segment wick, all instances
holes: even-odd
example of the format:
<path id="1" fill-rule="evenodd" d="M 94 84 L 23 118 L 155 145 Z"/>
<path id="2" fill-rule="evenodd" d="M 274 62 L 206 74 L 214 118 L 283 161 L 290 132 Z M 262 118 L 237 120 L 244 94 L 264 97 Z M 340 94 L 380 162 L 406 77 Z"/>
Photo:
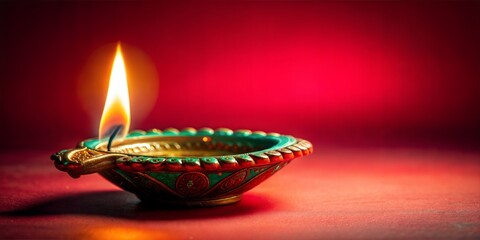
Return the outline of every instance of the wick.
<path id="1" fill-rule="evenodd" d="M 123 127 L 122 125 L 118 125 L 111 128 L 114 129 L 110 131 L 112 131 L 111 137 L 110 135 L 108 142 L 107 149 L 109 151 L 111 150 L 111 146 L 115 137 Z"/>

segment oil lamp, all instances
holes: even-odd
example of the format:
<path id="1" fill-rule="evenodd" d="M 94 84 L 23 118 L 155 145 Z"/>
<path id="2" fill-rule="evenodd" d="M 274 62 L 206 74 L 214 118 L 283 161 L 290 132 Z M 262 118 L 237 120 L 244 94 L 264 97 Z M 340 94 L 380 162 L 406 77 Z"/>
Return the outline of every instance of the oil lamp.
<path id="1" fill-rule="evenodd" d="M 70 176 L 77 178 L 85 174 L 97 173 L 121 188 L 137 195 L 142 201 L 160 204 L 191 206 L 214 206 L 234 203 L 240 201 L 242 193 L 256 186 L 291 162 L 295 158 L 312 154 L 312 144 L 305 140 L 276 133 L 267 133 L 260 131 L 220 129 L 203 128 L 199 129 L 187 128 L 180 130 L 171 127 L 163 130 L 154 129 L 146 131 L 129 131 L 130 119 L 130 109 L 128 93 L 127 76 L 120 46 L 118 45 L 112 69 L 106 102 L 101 119 L 98 138 L 83 140 L 76 148 L 61 151 L 50 156 L 58 170 L 67 172 Z"/>

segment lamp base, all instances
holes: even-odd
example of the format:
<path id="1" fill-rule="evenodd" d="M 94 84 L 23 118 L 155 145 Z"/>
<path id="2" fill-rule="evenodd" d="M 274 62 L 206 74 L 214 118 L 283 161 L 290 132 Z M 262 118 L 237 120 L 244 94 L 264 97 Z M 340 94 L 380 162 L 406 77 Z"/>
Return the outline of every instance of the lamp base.
<path id="1" fill-rule="evenodd" d="M 209 199 L 175 199 L 175 200 L 159 198 L 145 197 L 138 195 L 136 196 L 144 203 L 149 204 L 153 204 L 157 206 L 163 205 L 167 206 L 182 207 L 209 207 L 226 205 L 233 204 L 238 202 L 242 199 L 242 195 L 240 194 L 238 195 L 228 196 L 224 197 Z"/>

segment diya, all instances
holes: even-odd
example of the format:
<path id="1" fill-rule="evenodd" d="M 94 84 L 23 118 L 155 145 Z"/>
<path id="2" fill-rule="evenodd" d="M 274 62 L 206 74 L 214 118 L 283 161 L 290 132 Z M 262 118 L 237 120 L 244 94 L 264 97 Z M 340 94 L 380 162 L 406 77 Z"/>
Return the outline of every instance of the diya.
<path id="1" fill-rule="evenodd" d="M 76 148 L 58 152 L 51 156 L 57 169 L 67 172 L 70 176 L 77 178 L 85 174 L 97 173 L 121 188 L 137 195 L 142 201 L 160 204 L 191 206 L 211 206 L 228 204 L 238 202 L 242 194 L 256 186 L 277 172 L 294 159 L 312 153 L 312 143 L 290 136 L 258 131 L 242 130 L 233 131 L 225 128 L 216 129 L 204 128 L 197 130 L 193 128 L 187 128 L 180 131 L 173 128 L 162 130 L 136 131 L 128 132 L 130 121 L 130 108 L 126 72 L 119 44 L 113 65 L 106 102 L 100 123 L 99 138 L 81 141 Z"/>
<path id="2" fill-rule="evenodd" d="M 312 154 L 312 144 L 308 141 L 276 133 L 252 132 L 248 130 L 233 131 L 225 128 L 214 130 L 207 128 L 196 130 L 192 128 L 187 128 L 180 131 L 176 129 L 170 128 L 163 131 L 155 129 L 147 131 L 134 131 L 129 133 L 122 143 L 107 149 L 108 142 L 95 139 L 91 139 L 80 142 L 77 148 L 58 152 L 52 156 L 56 167 L 76 178 L 83 174 L 98 173 L 114 184 L 127 191 L 134 193 L 143 201 L 176 205 L 199 206 L 207 206 L 228 204 L 240 201 L 242 193 L 251 189 L 270 177 L 289 163 L 295 158 Z"/>

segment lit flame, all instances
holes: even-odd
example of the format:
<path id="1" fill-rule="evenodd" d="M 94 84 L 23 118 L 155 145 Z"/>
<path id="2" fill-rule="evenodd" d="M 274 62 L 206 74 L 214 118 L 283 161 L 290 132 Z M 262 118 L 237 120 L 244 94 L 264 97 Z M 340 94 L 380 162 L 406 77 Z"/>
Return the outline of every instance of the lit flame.
<path id="1" fill-rule="evenodd" d="M 121 138 L 125 137 L 128 132 L 130 125 L 130 108 L 128 88 L 126 71 L 121 49 L 120 44 L 117 44 L 116 55 L 113 63 L 107 95 L 100 123 L 99 132 L 99 140 L 108 137 L 112 134 L 112 130 L 118 126 L 122 126 L 120 132 L 118 132 L 117 137 Z"/>

